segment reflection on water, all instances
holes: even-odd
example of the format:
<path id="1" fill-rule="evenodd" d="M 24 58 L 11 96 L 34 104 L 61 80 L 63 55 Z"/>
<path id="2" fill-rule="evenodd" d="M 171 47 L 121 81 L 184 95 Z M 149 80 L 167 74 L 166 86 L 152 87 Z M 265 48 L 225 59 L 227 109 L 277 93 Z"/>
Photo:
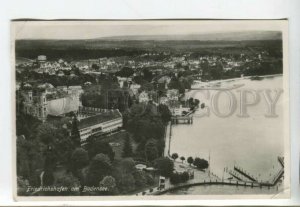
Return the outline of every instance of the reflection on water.
<path id="1" fill-rule="evenodd" d="M 283 96 L 281 95 L 276 106 L 277 118 L 266 118 L 267 105 L 261 91 L 260 94 L 261 101 L 254 106 L 248 107 L 248 113 L 251 117 L 245 118 L 237 117 L 239 104 L 239 96 L 237 90 L 231 90 L 236 95 L 238 106 L 235 112 L 232 116 L 225 118 L 217 117 L 212 111 L 209 117 L 196 117 L 202 111 L 197 111 L 194 115 L 194 123 L 190 125 L 179 124 L 172 127 L 172 139 L 170 149 L 171 153 L 177 152 L 181 156 L 201 157 L 208 160 L 210 155 L 210 162 L 211 170 L 221 178 L 228 178 L 229 176 L 224 172 L 224 168 L 232 169 L 234 165 L 240 166 L 260 181 L 269 181 L 280 168 L 277 157 L 284 155 L 283 118 Z M 254 80 L 246 79 L 234 81 L 226 84 L 245 84 L 240 89 L 247 89 L 262 90 L 269 89 L 274 90 L 283 88 L 282 76 L 260 80 Z M 197 98 L 209 108 L 211 104 L 211 96 L 217 91 L 209 90 L 209 96 L 199 91 L 191 91 L 187 96 Z M 229 105 L 229 100 L 226 96 L 220 96 L 219 108 L 220 106 L 220 111 L 225 110 Z M 209 191 L 212 187 L 204 187 L 194 187 L 182 191 L 189 192 L 201 188 L 201 194 Z M 229 186 L 214 187 L 218 189 L 232 188 Z"/>

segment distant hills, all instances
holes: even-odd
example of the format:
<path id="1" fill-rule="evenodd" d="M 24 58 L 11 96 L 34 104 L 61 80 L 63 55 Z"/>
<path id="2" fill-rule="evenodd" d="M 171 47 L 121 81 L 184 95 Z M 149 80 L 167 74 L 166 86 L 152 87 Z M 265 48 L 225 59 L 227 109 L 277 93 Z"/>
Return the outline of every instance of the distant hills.
<path id="1" fill-rule="evenodd" d="M 280 32 L 272 31 L 264 32 L 258 31 L 260 32 L 242 32 L 224 33 L 180 35 L 175 35 L 121 36 L 106 37 L 93 39 L 66 40 L 46 39 L 30 39 L 16 40 L 15 45 L 16 57 L 22 57 L 32 59 L 36 58 L 40 54 L 46 55 L 48 59 L 56 59 L 60 58 L 71 59 L 84 59 L 104 57 L 129 56 L 142 54 L 147 51 L 155 51 L 159 52 L 164 51 L 183 52 L 200 52 L 204 53 L 209 51 L 213 52 L 224 49 L 230 50 L 231 53 L 244 51 L 251 47 L 260 47 L 269 48 L 270 51 L 281 51 L 282 44 Z"/>
<path id="2" fill-rule="evenodd" d="M 218 33 L 204 34 L 200 34 L 178 35 L 142 35 L 120 36 L 114 36 L 108 37 L 98 38 L 99 40 L 120 41 L 132 41 L 136 40 L 143 41 L 151 40 L 158 41 L 164 41 L 173 40 L 171 41 L 177 40 L 182 41 L 186 40 L 207 41 L 235 41 L 258 40 L 281 40 L 282 36 L 281 32 L 277 31 L 251 31 L 247 32 Z"/>

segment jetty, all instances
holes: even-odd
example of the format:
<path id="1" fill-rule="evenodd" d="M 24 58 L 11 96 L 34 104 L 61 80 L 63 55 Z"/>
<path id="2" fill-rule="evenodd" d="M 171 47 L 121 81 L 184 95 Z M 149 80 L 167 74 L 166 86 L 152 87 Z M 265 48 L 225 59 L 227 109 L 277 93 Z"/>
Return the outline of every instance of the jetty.
<path id="1" fill-rule="evenodd" d="M 253 182 L 257 182 L 257 180 L 252 176 L 248 173 L 246 171 L 242 170 L 242 168 L 235 166 L 234 167 L 235 172 L 236 171 L 248 179 Z"/>
<path id="2" fill-rule="evenodd" d="M 182 123 L 185 124 L 193 124 L 193 116 L 189 115 L 187 116 L 172 116 L 171 119 L 171 123 L 174 124 L 178 124 Z"/>

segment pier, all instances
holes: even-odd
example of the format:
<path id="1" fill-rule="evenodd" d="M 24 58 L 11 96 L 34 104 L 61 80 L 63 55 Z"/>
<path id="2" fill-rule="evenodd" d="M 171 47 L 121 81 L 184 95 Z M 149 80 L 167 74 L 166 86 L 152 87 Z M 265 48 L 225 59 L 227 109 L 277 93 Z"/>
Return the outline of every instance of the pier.
<path id="1" fill-rule="evenodd" d="M 236 171 L 248 179 L 253 182 L 257 182 L 257 180 L 252 176 L 251 175 L 240 168 L 236 166 L 234 166 L 234 170 Z"/>
<path id="2" fill-rule="evenodd" d="M 171 117 L 171 120 L 172 124 L 181 124 L 179 123 L 188 124 L 193 124 L 193 116 L 189 115 L 190 116 L 175 116 Z"/>
<path id="3" fill-rule="evenodd" d="M 268 188 L 273 187 L 277 184 L 275 183 L 264 183 L 250 182 L 240 181 L 222 180 L 223 181 L 215 180 L 207 180 L 209 181 L 197 182 L 186 184 L 180 184 L 174 187 L 157 191 L 151 195 L 161 195 L 166 193 L 170 191 L 176 190 L 182 188 L 190 187 L 194 186 L 209 185 L 221 185 L 236 186 L 240 186 L 254 188 L 259 188 L 266 187 Z"/>

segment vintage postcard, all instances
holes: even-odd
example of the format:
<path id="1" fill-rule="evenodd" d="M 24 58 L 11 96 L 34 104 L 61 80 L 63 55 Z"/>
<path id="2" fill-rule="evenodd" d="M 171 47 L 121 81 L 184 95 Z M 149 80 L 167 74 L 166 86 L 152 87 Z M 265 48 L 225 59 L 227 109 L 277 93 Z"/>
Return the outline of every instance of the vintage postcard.
<path id="1" fill-rule="evenodd" d="M 32 21 L 16 20 L 11 22 L 12 76 L 13 112 L 15 130 L 13 138 L 15 200 L 48 200 L 67 199 L 88 200 L 121 199 L 125 200 L 146 199 L 195 199 L 290 198 L 290 152 L 289 129 L 288 34 L 288 20 L 146 20 L 124 21 Z"/>

